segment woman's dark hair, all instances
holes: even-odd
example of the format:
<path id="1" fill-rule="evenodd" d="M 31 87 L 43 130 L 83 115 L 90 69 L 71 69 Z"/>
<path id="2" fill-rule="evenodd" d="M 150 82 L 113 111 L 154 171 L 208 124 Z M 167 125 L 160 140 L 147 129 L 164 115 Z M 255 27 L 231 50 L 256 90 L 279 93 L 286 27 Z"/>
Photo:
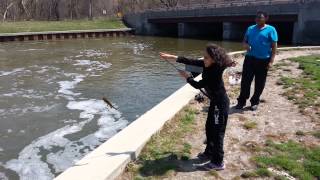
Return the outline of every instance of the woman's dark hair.
<path id="1" fill-rule="evenodd" d="M 210 43 L 206 46 L 206 50 L 208 54 L 215 62 L 218 66 L 226 68 L 229 67 L 234 66 L 236 64 L 235 61 L 232 60 L 227 53 L 223 48 L 215 44 L 211 43 Z"/>

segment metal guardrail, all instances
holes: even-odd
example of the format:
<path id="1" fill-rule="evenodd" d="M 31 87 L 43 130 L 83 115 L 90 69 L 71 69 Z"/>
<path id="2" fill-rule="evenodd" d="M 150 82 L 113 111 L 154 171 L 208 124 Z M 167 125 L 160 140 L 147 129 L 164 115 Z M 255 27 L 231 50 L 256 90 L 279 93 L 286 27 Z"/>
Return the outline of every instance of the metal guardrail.
<path id="1" fill-rule="evenodd" d="M 242 0 L 240 1 L 224 2 L 220 2 L 212 3 L 214 2 L 204 3 L 191 3 L 186 5 L 173 7 L 167 8 L 155 8 L 149 9 L 146 11 L 153 12 L 166 11 L 170 10 L 172 11 L 185 10 L 204 9 L 218 8 L 233 7 L 251 6 L 262 5 L 271 5 L 290 4 L 302 4 L 315 1 L 319 1 L 317 0 Z"/>

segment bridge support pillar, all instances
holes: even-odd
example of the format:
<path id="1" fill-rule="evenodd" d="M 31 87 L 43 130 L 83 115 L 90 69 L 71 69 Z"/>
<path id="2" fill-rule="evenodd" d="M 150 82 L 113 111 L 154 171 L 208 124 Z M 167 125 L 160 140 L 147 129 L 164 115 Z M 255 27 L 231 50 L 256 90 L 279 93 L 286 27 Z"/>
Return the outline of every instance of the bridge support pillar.
<path id="1" fill-rule="evenodd" d="M 178 23 L 178 37 L 185 37 L 187 33 L 187 27 L 186 23 Z"/>
<path id="2" fill-rule="evenodd" d="M 243 39 L 244 33 L 245 35 L 246 27 L 246 26 L 242 24 L 239 23 L 225 22 L 223 24 L 223 40 L 239 40 Z"/>
<path id="3" fill-rule="evenodd" d="M 298 22 L 295 22 L 294 26 L 293 35 L 293 44 L 300 44 L 319 45 L 320 43 L 320 35 L 319 31 L 320 27 L 320 21 L 319 10 L 320 2 L 318 1 L 313 1 L 313 2 L 301 4 L 300 6 L 300 10 L 298 16 Z"/>

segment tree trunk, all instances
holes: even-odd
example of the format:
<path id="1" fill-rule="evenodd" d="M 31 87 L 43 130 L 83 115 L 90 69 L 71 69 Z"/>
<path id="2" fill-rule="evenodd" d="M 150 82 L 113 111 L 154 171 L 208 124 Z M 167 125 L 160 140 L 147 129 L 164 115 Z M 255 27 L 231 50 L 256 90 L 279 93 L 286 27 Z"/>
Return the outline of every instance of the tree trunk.
<path id="1" fill-rule="evenodd" d="M 92 0 L 89 0 L 89 20 L 92 20 L 93 18 L 93 13 L 92 10 L 93 12 L 93 7 Z"/>
<path id="2" fill-rule="evenodd" d="M 31 14 L 27 7 L 27 0 L 22 0 L 21 3 L 25 13 L 26 13 L 26 19 L 29 20 L 31 19 Z"/>
<path id="3" fill-rule="evenodd" d="M 3 15 L 3 22 L 5 22 L 7 17 L 7 14 L 9 10 L 14 4 L 14 2 L 11 2 L 7 7 Z"/>

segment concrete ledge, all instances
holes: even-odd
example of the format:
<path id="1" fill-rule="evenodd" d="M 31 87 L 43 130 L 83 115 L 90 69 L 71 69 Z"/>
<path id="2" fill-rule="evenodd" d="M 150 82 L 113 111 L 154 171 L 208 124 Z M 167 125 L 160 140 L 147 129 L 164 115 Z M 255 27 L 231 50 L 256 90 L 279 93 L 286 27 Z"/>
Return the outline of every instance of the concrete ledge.
<path id="1" fill-rule="evenodd" d="M 129 31 L 133 31 L 133 29 L 131 28 L 121 28 L 119 29 L 98 29 L 82 30 L 78 30 L 60 31 L 49 31 L 33 32 L 29 32 L 11 33 L 2 33 L 1 32 L 0 37 L 19 36 L 23 36 L 36 35 L 53 34 L 65 34 L 84 33 L 88 33 L 105 32 L 120 32 Z"/>
<path id="2" fill-rule="evenodd" d="M 137 158 L 145 144 L 147 143 L 151 136 L 158 132 L 168 120 L 169 120 L 186 105 L 187 105 L 192 98 L 199 92 L 187 84 L 178 90 L 132 123 L 127 127 L 111 138 L 92 152 L 90 153 L 81 160 L 57 177 L 56 180 L 110 180 L 114 179 L 121 174 L 124 169 L 129 162 Z M 281 50 L 312 49 L 320 49 L 320 46 L 307 46 L 305 47 L 300 47 L 278 48 Z M 239 51 L 230 53 L 228 54 L 232 56 L 244 54 L 244 51 Z M 198 81 L 202 77 L 197 77 Z"/>
<path id="3" fill-rule="evenodd" d="M 0 42 L 15 41 L 26 41 L 45 40 L 51 40 L 68 39 L 87 38 L 91 38 L 112 37 L 117 37 L 117 36 L 121 37 L 127 35 L 133 34 L 134 30 L 130 28 L 124 28 L 120 29 L 101 29 L 81 30 L 59 31 L 52 31 L 36 32 L 32 32 L 10 33 L 1 33 L 0 36 Z"/>

